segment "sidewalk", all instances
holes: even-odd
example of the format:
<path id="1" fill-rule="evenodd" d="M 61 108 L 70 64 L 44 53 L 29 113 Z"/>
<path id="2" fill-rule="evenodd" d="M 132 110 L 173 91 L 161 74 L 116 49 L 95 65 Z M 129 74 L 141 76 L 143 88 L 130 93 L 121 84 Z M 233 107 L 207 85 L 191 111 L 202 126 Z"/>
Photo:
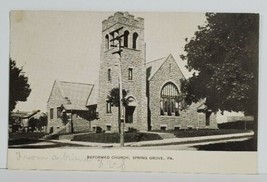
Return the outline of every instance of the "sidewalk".
<path id="1" fill-rule="evenodd" d="M 125 143 L 125 146 L 132 147 L 154 146 L 171 145 L 177 145 L 188 144 L 206 142 L 215 142 L 232 139 L 232 140 L 236 139 L 245 138 L 250 138 L 254 136 L 254 133 L 255 132 L 251 131 L 249 132 L 233 134 L 216 135 L 210 136 L 193 137 L 183 138 L 172 138 L 160 140 L 147 141 L 133 142 L 129 143 Z M 52 142 L 56 143 L 60 143 L 76 145 L 91 147 L 118 147 L 121 145 L 118 143 L 109 143 L 111 144 L 104 143 L 84 142 L 65 140 L 49 140 Z"/>

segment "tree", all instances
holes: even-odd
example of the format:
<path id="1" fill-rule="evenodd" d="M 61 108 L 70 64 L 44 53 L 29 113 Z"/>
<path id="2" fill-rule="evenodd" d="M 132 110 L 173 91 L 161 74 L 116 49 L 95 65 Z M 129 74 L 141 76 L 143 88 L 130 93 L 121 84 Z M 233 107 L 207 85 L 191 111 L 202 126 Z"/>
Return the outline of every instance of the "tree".
<path id="1" fill-rule="evenodd" d="M 108 100 L 113 106 L 118 107 L 118 125 L 119 133 L 121 133 L 121 129 L 120 112 L 120 92 L 119 88 L 113 88 L 109 93 L 109 95 L 107 97 Z M 125 108 L 127 105 L 127 100 L 125 98 L 127 94 L 127 91 L 124 89 L 122 89 L 122 98 L 123 96 L 122 100 L 121 98 L 122 104 Z"/>
<path id="2" fill-rule="evenodd" d="M 48 118 L 46 113 L 42 113 L 42 114 L 38 119 L 37 125 L 36 126 L 39 131 L 41 131 L 43 127 L 46 127 L 48 122 Z"/>
<path id="3" fill-rule="evenodd" d="M 37 123 L 40 121 L 36 118 L 33 117 L 29 119 L 28 124 L 28 132 L 32 132 L 35 131 L 37 124 Z"/>
<path id="4" fill-rule="evenodd" d="M 186 54 L 181 56 L 182 59 L 187 61 L 187 67 L 190 71 L 194 70 L 193 76 L 186 81 L 183 85 L 182 91 L 187 94 L 185 100 L 189 103 L 196 102 L 201 99 L 206 99 L 206 105 L 215 112 L 219 110 L 224 111 L 242 111 L 247 115 L 254 115 L 254 129 L 255 135 L 253 144 L 253 148 L 257 151 L 257 139 L 258 87 L 258 71 L 259 19 L 259 14 L 236 14 L 206 13 L 207 24 L 203 26 L 199 26 L 193 38 L 186 44 L 184 49 Z"/>
<path id="5" fill-rule="evenodd" d="M 242 111 L 248 115 L 253 115 L 257 118 L 258 105 L 258 52 L 259 30 L 259 14 L 254 14 L 206 13 L 207 24 L 199 26 L 193 37 L 189 42 L 186 38 L 187 43 L 184 49 L 187 54 L 181 55 L 182 59 L 187 61 L 187 69 L 190 71 L 194 71 L 193 76 L 188 79 L 183 85 L 182 91 L 186 94 L 186 100 L 189 104 L 192 102 L 196 102 L 201 99 L 206 99 L 206 105 L 214 111 Z"/>
<path id="6" fill-rule="evenodd" d="M 16 62 L 10 58 L 10 83 L 9 88 L 10 86 L 9 94 L 10 92 L 9 99 L 9 110 L 10 112 L 14 110 L 16 105 L 18 101 L 26 101 L 31 91 L 30 86 L 28 83 L 28 79 L 24 74 L 22 70 L 23 70 L 23 68 L 19 68 L 16 66 Z"/>
<path id="7" fill-rule="evenodd" d="M 37 128 L 40 131 L 42 131 L 43 127 L 47 126 L 47 115 L 45 113 L 41 113 L 43 114 L 38 118 L 33 118 L 35 117 L 30 118 L 28 122 L 28 126 L 32 132 L 36 130 Z"/>
<path id="8" fill-rule="evenodd" d="M 110 103 L 112 103 L 113 106 L 118 107 L 119 107 L 120 103 L 119 98 L 120 97 L 119 92 L 119 88 L 114 88 L 109 92 L 109 96 L 108 94 L 107 98 Z M 127 104 L 125 98 L 127 94 L 127 92 L 124 88 L 122 91 L 123 98 L 122 99 L 123 106 L 126 106 Z"/>

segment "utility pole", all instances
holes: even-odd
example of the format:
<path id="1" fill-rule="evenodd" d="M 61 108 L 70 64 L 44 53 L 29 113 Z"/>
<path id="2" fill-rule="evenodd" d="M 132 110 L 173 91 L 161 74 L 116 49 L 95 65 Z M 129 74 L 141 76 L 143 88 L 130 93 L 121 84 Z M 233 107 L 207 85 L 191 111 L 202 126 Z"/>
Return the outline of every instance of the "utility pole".
<path id="1" fill-rule="evenodd" d="M 112 35 L 113 37 L 114 38 L 109 41 L 113 44 L 111 44 L 111 47 L 117 47 L 118 49 L 119 50 L 115 50 L 112 54 L 118 54 L 119 56 L 119 66 L 118 64 L 119 70 L 119 107 L 119 115 L 118 119 L 120 124 L 120 146 L 123 147 L 124 145 L 124 131 L 125 119 L 123 106 L 122 101 L 123 97 L 122 88 L 122 77 L 121 60 L 121 53 L 123 50 L 123 46 L 121 45 L 122 37 L 124 37 L 124 34 L 120 35 L 119 32 L 124 28 L 122 27 L 110 32 L 111 37 Z M 115 41 L 117 41 L 117 43 L 115 46 Z"/>

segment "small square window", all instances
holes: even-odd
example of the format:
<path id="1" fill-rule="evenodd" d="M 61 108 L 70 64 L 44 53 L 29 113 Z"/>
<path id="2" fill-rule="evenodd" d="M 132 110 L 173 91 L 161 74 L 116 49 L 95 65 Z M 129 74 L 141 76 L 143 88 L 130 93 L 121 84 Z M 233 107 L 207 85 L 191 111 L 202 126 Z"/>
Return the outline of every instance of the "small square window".
<path id="1" fill-rule="evenodd" d="M 162 126 L 161 125 L 160 130 L 164 131 L 168 128 L 166 126 Z"/>
<path id="2" fill-rule="evenodd" d="M 94 133 L 96 130 L 96 126 L 93 126 L 92 129 Z"/>
<path id="3" fill-rule="evenodd" d="M 111 125 L 107 125 L 107 127 L 106 125 L 107 131 L 111 131 Z"/>

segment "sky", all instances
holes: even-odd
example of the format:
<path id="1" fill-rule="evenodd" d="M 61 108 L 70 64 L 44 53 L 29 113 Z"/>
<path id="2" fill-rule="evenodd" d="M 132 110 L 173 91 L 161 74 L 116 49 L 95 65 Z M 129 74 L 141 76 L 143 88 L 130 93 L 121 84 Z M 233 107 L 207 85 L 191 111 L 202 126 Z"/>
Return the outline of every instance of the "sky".
<path id="1" fill-rule="evenodd" d="M 56 11 L 12 11 L 10 15 L 10 57 L 16 61 L 18 67 L 22 67 L 25 74 L 28 78 L 28 82 L 32 90 L 26 102 L 19 102 L 14 110 L 29 111 L 39 109 L 43 112 L 46 112 L 46 106 L 53 84 L 55 80 L 85 83 L 94 83 L 98 77 L 99 67 L 102 21 L 115 13 L 113 12 L 78 12 Z M 180 60 L 180 55 L 184 53 L 185 38 L 192 38 L 199 25 L 204 25 L 206 20 L 204 13 L 152 13 L 130 12 L 133 16 L 144 18 L 145 24 L 146 60 L 148 62 L 172 54 L 187 79 L 191 75 L 184 66 L 187 62 Z"/>

